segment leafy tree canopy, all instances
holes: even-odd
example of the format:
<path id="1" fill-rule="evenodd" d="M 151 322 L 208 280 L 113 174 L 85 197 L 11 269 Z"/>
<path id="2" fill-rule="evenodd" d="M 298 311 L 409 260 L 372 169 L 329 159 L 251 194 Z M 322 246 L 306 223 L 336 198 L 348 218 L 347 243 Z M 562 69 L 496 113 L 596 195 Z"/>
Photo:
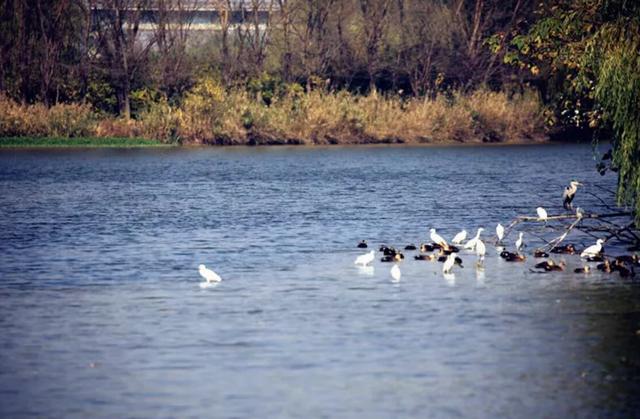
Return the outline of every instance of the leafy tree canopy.
<path id="1" fill-rule="evenodd" d="M 563 86 L 555 104 L 561 113 L 576 124 L 586 123 L 593 129 L 612 131 L 612 154 L 611 167 L 618 171 L 618 203 L 630 205 L 635 209 L 636 222 L 640 221 L 640 2 L 633 0 L 564 0 L 540 4 L 538 11 L 540 17 L 527 33 L 514 37 L 510 44 L 510 50 L 505 55 L 505 60 L 530 69 L 531 73 L 549 77 L 561 77 Z"/>

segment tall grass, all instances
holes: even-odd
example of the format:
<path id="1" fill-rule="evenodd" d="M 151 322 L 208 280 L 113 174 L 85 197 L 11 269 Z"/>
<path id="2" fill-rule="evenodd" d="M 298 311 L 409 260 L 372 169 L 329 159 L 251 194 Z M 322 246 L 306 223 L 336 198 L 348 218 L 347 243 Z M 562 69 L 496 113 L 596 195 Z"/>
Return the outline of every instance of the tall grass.
<path id="1" fill-rule="evenodd" d="M 0 137 L 23 136 L 79 137 L 94 135 L 96 127 L 97 116 L 88 105 L 76 104 L 61 104 L 48 108 L 42 104 L 28 105 L 22 105 L 8 99 L 0 94 Z"/>
<path id="2" fill-rule="evenodd" d="M 367 96 L 358 96 L 343 92 L 329 92 L 318 90 L 305 93 L 295 88 L 280 96 L 272 98 L 269 106 L 259 97 L 240 89 L 227 90 L 212 80 L 204 80 L 193 88 L 177 106 L 171 106 L 165 101 L 157 102 L 140 114 L 137 120 L 126 121 L 111 117 L 99 116 L 85 105 L 58 105 L 49 109 L 40 105 L 22 106 L 0 97 L 0 136 L 58 136 L 139 137 L 191 144 L 332 144 L 378 143 L 504 142 L 537 138 L 543 135 L 542 109 L 539 100 L 532 92 L 516 95 L 480 90 L 467 94 L 452 92 L 438 95 L 434 98 L 406 98 L 384 96 L 375 91 Z"/>

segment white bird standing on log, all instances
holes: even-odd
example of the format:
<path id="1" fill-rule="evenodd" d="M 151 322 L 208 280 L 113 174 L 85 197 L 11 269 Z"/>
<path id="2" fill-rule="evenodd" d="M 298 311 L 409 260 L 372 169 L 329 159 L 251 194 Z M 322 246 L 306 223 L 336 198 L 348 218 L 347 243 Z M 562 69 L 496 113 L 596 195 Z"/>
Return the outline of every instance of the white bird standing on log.
<path id="1" fill-rule="evenodd" d="M 523 232 L 521 232 L 520 231 L 519 236 L 515 243 L 516 250 L 518 253 L 521 249 L 524 243 L 523 242 Z"/>
<path id="2" fill-rule="evenodd" d="M 456 234 L 452 240 L 452 243 L 455 244 L 460 244 L 465 240 L 467 236 L 467 231 L 465 230 L 463 230 Z"/>
<path id="3" fill-rule="evenodd" d="M 536 210 L 539 220 L 543 221 L 547 221 L 548 216 L 547 212 L 544 208 L 540 207 L 539 206 Z"/>
<path id="4" fill-rule="evenodd" d="M 496 234 L 498 239 L 498 243 L 500 243 L 502 240 L 504 236 L 504 228 L 499 222 L 496 227 Z"/>
<path id="5" fill-rule="evenodd" d="M 578 187 L 583 185 L 579 182 L 574 180 L 570 182 L 569 186 L 565 187 L 563 194 L 563 205 L 564 209 L 569 210 L 573 210 L 572 203 L 578 188 Z"/>
<path id="6" fill-rule="evenodd" d="M 595 245 L 590 246 L 588 247 L 581 253 L 580 257 L 584 258 L 593 257 L 597 256 L 602 250 L 602 246 L 604 242 L 604 240 L 602 239 L 598 239 Z"/>

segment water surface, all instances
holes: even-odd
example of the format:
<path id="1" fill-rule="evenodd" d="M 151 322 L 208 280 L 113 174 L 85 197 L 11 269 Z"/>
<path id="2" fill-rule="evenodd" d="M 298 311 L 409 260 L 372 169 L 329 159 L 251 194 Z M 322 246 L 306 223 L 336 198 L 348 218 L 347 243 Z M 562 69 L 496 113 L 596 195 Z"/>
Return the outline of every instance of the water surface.
<path id="1" fill-rule="evenodd" d="M 429 227 L 450 238 L 459 230 L 485 227 L 489 238 L 497 222 L 507 223 L 518 214 L 532 214 L 543 204 L 551 214 L 561 212 L 561 191 L 570 178 L 612 187 L 613 179 L 596 175 L 590 146 L 554 146 L 406 148 L 369 147 L 124 150 L 0 151 L 0 415 L 4 417 L 491 417 L 634 416 L 638 414 L 640 320 L 638 284 L 615 276 L 531 273 L 532 257 L 524 265 L 503 263 L 490 245 L 484 273 L 475 271 L 472 255 L 463 255 L 465 265 L 451 281 L 442 277 L 439 263 L 404 261 L 400 283 L 391 282 L 389 265 L 376 261 L 371 272 L 353 267 L 359 239 L 398 246 L 427 241 Z M 219 286 L 201 290 L 197 265 L 207 263 L 225 279 Z M 588 210 L 602 211 L 599 201 L 580 192 L 575 203 Z M 578 245 L 592 244 L 593 238 L 578 237 Z M 572 269 L 580 263 L 574 258 L 565 258 Z"/>

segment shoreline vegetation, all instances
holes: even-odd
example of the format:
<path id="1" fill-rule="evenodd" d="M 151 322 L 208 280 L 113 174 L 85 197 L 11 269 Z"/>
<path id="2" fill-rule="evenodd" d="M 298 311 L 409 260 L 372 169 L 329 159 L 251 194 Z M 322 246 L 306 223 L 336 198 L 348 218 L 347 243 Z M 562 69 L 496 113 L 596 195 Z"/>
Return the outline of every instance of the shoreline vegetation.
<path id="1" fill-rule="evenodd" d="M 173 104 L 162 98 L 147 101 L 133 119 L 125 119 L 97 111 L 87 104 L 60 104 L 49 107 L 40 104 L 24 105 L 0 95 L 0 147 L 109 147 L 181 145 L 312 145 L 395 144 L 449 144 L 516 143 L 539 142 L 547 139 L 544 123 L 544 109 L 537 95 L 532 91 L 510 94 L 480 88 L 472 92 L 448 91 L 425 97 L 409 97 L 382 94 L 374 91 L 367 95 L 358 95 L 343 91 L 311 90 L 306 92 L 298 85 L 288 85 L 275 95 L 268 97 L 239 88 L 227 89 L 214 79 L 206 78 L 195 84 L 179 103 Z"/>
<path id="2" fill-rule="evenodd" d="M 23 136 L 19 137 L 8 137 L 0 138 L 0 149 L 27 148 L 31 149 L 48 148 L 136 148 L 159 147 L 171 147 L 172 145 L 153 140 L 138 138 L 108 138 L 86 137 L 34 137 Z"/>

